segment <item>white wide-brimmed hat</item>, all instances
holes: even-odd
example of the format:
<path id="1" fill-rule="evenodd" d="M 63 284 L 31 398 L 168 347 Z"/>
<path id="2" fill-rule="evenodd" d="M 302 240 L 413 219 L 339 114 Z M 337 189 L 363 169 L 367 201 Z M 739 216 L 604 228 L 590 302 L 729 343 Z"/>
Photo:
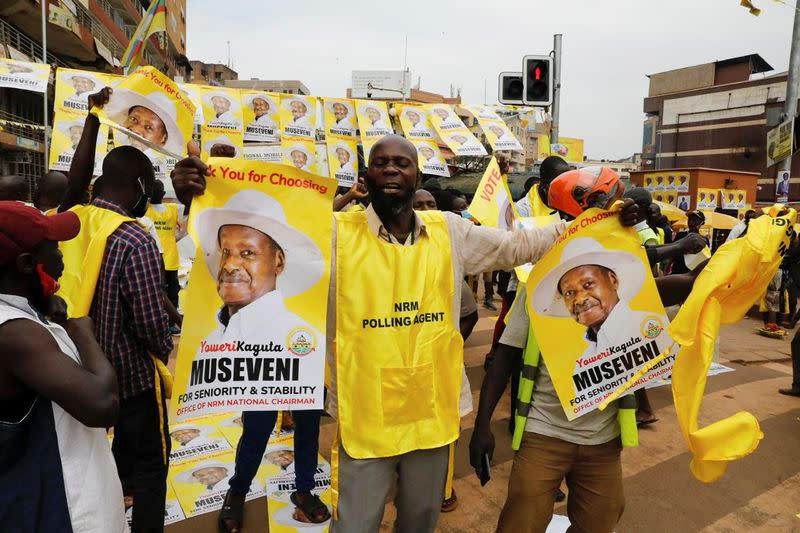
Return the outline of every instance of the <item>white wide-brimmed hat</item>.
<path id="1" fill-rule="evenodd" d="M 169 432 L 170 436 L 171 434 L 177 431 L 190 430 L 194 430 L 198 431 L 201 436 L 205 436 L 209 434 L 213 429 L 206 426 L 197 425 L 191 424 L 178 424 L 170 427 Z"/>
<path id="2" fill-rule="evenodd" d="M 374 109 L 380 114 L 381 118 L 385 118 L 387 112 L 379 106 L 375 104 L 368 103 L 359 105 L 358 110 L 361 115 L 366 115 L 366 111 L 369 109 Z"/>
<path id="3" fill-rule="evenodd" d="M 254 99 L 261 99 L 265 101 L 269 104 L 271 112 L 276 106 L 276 102 L 275 98 L 265 93 L 250 93 L 242 95 L 242 98 L 245 105 L 252 107 Z"/>
<path id="4" fill-rule="evenodd" d="M 202 95 L 202 99 L 205 103 L 207 105 L 213 109 L 212 99 L 216 97 L 220 97 L 225 99 L 229 101 L 231 105 L 228 111 L 234 114 L 238 112 L 240 108 L 240 100 L 236 98 L 232 95 L 224 92 L 213 92 L 211 93 L 205 93 Z"/>
<path id="5" fill-rule="evenodd" d="M 250 227 L 269 236 L 282 248 L 285 256 L 284 270 L 277 278 L 277 287 L 284 297 L 290 297 L 304 292 L 316 284 L 324 270 L 324 260 L 321 252 L 315 243 L 308 237 L 288 224 L 281 204 L 273 198 L 262 192 L 253 190 L 244 190 L 234 194 L 222 208 L 207 208 L 198 215 L 197 224 L 197 231 L 207 266 L 213 279 L 217 280 L 221 255 L 218 242 L 219 228 L 225 225 L 240 225 Z"/>
<path id="6" fill-rule="evenodd" d="M 125 89 L 115 89 L 104 109 L 109 118 L 118 124 L 124 124 L 131 108 L 135 106 L 140 106 L 148 109 L 160 117 L 165 126 L 167 134 L 167 139 L 163 147 L 142 139 L 149 146 L 157 150 L 163 150 L 179 158 L 186 151 L 186 140 L 177 123 L 176 117 L 177 113 L 175 105 L 165 93 L 158 91 L 144 95 Z M 129 135 L 136 138 L 140 136 Z"/>
<path id="7" fill-rule="evenodd" d="M 294 448 L 292 445 L 284 444 L 274 444 L 276 445 L 271 445 L 267 447 L 264 454 L 265 456 L 270 453 L 280 451 L 287 451 L 294 452 Z"/>
<path id="8" fill-rule="evenodd" d="M 281 103 L 286 109 L 291 110 L 291 104 L 294 102 L 300 102 L 306 107 L 307 111 L 305 116 L 308 117 L 315 115 L 316 111 L 316 107 L 313 101 L 308 101 L 303 98 L 298 97 L 294 98 L 282 99 Z"/>
<path id="9" fill-rule="evenodd" d="M 571 317 L 572 315 L 567 308 L 563 298 L 558 290 L 558 285 L 563 276 L 572 269 L 586 265 L 595 265 L 604 267 L 615 272 L 618 282 L 617 293 L 621 301 L 629 301 L 640 291 L 645 279 L 645 269 L 640 258 L 628 252 L 617 250 L 606 250 L 595 238 L 576 238 L 566 245 L 558 265 L 546 275 L 534 290 L 532 304 L 537 313 L 548 316 L 561 317 Z"/>
<path id="10" fill-rule="evenodd" d="M 287 160 L 292 160 L 291 153 L 295 151 L 299 151 L 303 153 L 308 157 L 306 166 L 309 166 L 313 164 L 316 158 L 314 153 L 310 152 L 304 145 L 298 143 L 290 146 L 284 150 L 284 155 Z"/>
<path id="11" fill-rule="evenodd" d="M 354 159 L 355 153 L 353 149 L 347 144 L 342 142 L 337 143 L 330 146 L 330 152 L 334 155 L 339 148 L 346 150 L 351 157 L 351 161 Z"/>
<path id="12" fill-rule="evenodd" d="M 69 74 L 63 78 L 72 82 L 76 78 L 81 78 L 90 80 L 94 84 L 94 88 L 98 88 L 97 85 L 101 84 L 97 78 L 84 72 L 75 73 Z"/>
<path id="13" fill-rule="evenodd" d="M 193 475 L 196 472 L 205 468 L 223 468 L 227 470 L 229 476 L 234 473 L 234 463 L 225 463 L 215 460 L 205 460 L 195 465 L 191 468 L 175 476 L 175 480 L 182 483 L 188 483 L 199 482 Z"/>
<path id="14" fill-rule="evenodd" d="M 326 100 L 324 105 L 327 110 L 333 113 L 333 104 L 340 104 L 347 108 L 348 112 L 348 116 L 352 116 L 354 113 L 353 105 L 349 102 L 344 100 Z"/>
<path id="15" fill-rule="evenodd" d="M 82 118 L 71 121 L 59 121 L 57 127 L 62 133 L 68 137 L 70 136 L 69 130 L 73 127 L 78 127 L 83 128 L 85 120 Z"/>
<path id="16" fill-rule="evenodd" d="M 228 137 L 224 135 L 219 135 L 211 139 L 205 140 L 204 139 L 203 143 L 206 152 L 210 153 L 212 147 L 217 144 L 222 144 L 230 146 L 234 148 L 235 152 L 235 157 L 241 157 L 241 149 L 235 145 L 235 143 Z"/>

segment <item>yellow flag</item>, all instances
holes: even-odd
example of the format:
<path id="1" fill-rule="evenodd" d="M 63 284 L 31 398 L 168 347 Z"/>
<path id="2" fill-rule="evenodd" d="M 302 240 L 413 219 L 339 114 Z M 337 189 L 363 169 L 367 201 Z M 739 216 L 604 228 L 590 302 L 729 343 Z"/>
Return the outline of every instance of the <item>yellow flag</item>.
<path id="1" fill-rule="evenodd" d="M 742 411 L 704 427 L 699 427 L 698 416 L 705 387 L 706 377 L 713 355 L 714 341 L 718 334 L 720 325 L 734 323 L 741 319 L 752 305 L 764 292 L 775 273 L 788 246 L 793 226 L 797 217 L 796 210 L 790 209 L 785 215 L 777 217 L 763 216 L 750 222 L 746 236 L 727 243 L 718 249 L 696 281 L 693 290 L 669 328 L 671 335 L 681 346 L 672 374 L 672 390 L 679 424 L 692 454 L 691 471 L 702 482 L 712 482 L 723 475 L 730 461 L 741 458 L 753 452 L 763 436 L 757 420 L 752 414 Z"/>
<path id="2" fill-rule="evenodd" d="M 507 177 L 501 173 L 499 166 L 495 157 L 492 158 L 476 190 L 475 195 L 469 207 L 469 211 L 482 225 L 506 230 L 512 228 L 516 214 L 510 191 L 507 184 Z"/>

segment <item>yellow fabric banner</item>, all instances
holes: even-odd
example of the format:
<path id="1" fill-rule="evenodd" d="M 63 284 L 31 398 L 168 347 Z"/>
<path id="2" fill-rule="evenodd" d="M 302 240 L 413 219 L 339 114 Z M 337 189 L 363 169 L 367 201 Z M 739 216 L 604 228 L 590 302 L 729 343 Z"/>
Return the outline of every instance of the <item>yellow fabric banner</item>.
<path id="1" fill-rule="evenodd" d="M 662 304 L 645 254 L 635 230 L 621 226 L 617 212 L 591 208 L 573 221 L 547 254 L 537 262 L 528 278 L 529 291 L 527 304 L 532 325 L 555 389 L 568 420 L 572 420 L 598 408 L 603 401 L 625 386 L 633 390 L 643 387 L 645 383 L 670 372 L 674 357 L 670 352 L 674 343 L 667 330 L 669 322 Z M 662 353 L 670 353 L 643 376 L 637 376 L 638 371 Z"/>
<path id="2" fill-rule="evenodd" d="M 508 230 L 514 228 L 514 220 L 516 216 L 511 194 L 507 182 L 507 177 L 501 173 L 496 157 L 492 157 L 482 178 L 479 183 L 472 201 L 468 209 L 469 213 L 483 225 L 500 229 Z"/>
<path id="3" fill-rule="evenodd" d="M 197 258 L 191 271 L 186 300 L 186 313 L 178 354 L 172 408 L 178 420 L 245 408 L 263 410 L 322 408 L 325 347 L 325 324 L 328 293 L 332 229 L 332 202 L 337 182 L 287 166 L 239 159 L 210 158 L 206 193 L 193 201 L 189 219 L 189 232 L 197 246 Z"/>

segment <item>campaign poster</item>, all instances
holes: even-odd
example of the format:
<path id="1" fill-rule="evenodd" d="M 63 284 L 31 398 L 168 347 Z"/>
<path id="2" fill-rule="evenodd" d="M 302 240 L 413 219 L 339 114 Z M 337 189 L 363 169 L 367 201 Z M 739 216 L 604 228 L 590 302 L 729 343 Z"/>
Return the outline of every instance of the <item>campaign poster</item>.
<path id="1" fill-rule="evenodd" d="M 691 207 L 691 195 L 679 195 L 677 198 L 677 204 L 676 204 L 678 208 L 684 211 L 689 211 Z"/>
<path id="2" fill-rule="evenodd" d="M 172 424 L 169 429 L 169 433 L 172 443 L 170 457 L 170 464 L 177 463 L 203 456 L 232 449 L 238 441 L 230 443 L 221 430 L 219 425 L 227 415 L 214 415 L 205 417 L 200 417 L 184 423 Z"/>
<path id="3" fill-rule="evenodd" d="M 450 176 L 449 168 L 438 146 L 435 142 L 428 140 L 411 138 L 410 140 L 417 150 L 418 156 L 418 163 L 420 171 L 424 174 L 428 174 L 446 177 Z"/>
<path id="4" fill-rule="evenodd" d="M 269 521 L 269 531 L 276 533 L 323 533 L 329 530 L 330 520 L 319 524 L 315 524 L 300 520 L 302 515 L 291 501 L 291 494 L 296 491 L 295 478 L 291 473 L 279 476 L 271 477 L 267 480 L 266 487 Z M 331 473 L 329 464 L 320 457 L 317 470 L 314 477 L 315 486 L 312 490 L 313 494 L 317 495 L 332 513 L 331 490 Z"/>
<path id="5" fill-rule="evenodd" d="M 316 112 L 317 106 L 317 100 L 315 96 L 285 94 L 281 94 L 280 122 L 282 133 L 282 141 L 287 137 L 297 138 L 314 141 L 316 136 L 317 120 Z"/>
<path id="6" fill-rule="evenodd" d="M 666 190 L 666 180 L 667 176 L 664 174 L 656 174 L 654 177 L 654 185 L 653 190 L 658 192 L 662 192 Z"/>
<path id="7" fill-rule="evenodd" d="M 643 178 L 643 187 L 647 190 L 651 192 L 654 191 L 654 175 L 645 175 Z"/>
<path id="8" fill-rule="evenodd" d="M 207 86 L 199 86 L 205 126 L 222 130 L 243 132 L 244 117 L 240 93 L 239 89 Z"/>
<path id="9" fill-rule="evenodd" d="M 330 268 L 333 197 L 338 184 L 334 180 L 317 176 L 290 166 L 240 159 L 210 158 L 206 192 L 193 201 L 189 219 L 189 232 L 197 247 L 197 255 L 191 271 L 186 299 L 186 311 L 176 367 L 172 406 L 176 421 L 212 414 L 243 410 L 322 409 L 326 320 Z"/>
<path id="10" fill-rule="evenodd" d="M 199 85 L 188 83 L 178 83 L 177 85 L 180 90 L 184 92 L 186 96 L 192 103 L 195 107 L 195 113 L 193 123 L 194 125 L 199 126 L 204 123 L 204 117 L 202 99 Z"/>
<path id="11" fill-rule="evenodd" d="M 689 186 L 690 178 L 689 173 L 676 173 L 675 178 L 675 189 L 676 191 L 685 193 L 689 191 Z"/>
<path id="12" fill-rule="evenodd" d="M 320 174 L 317 170 L 317 155 L 315 143 L 310 139 L 282 137 L 281 144 L 283 158 L 282 162 L 287 165 L 290 165 L 299 170 L 316 174 Z"/>
<path id="13" fill-rule="evenodd" d="M 280 145 L 276 144 L 247 144 L 243 146 L 243 155 L 244 159 L 251 160 L 274 163 L 283 163 L 283 153 Z"/>
<path id="14" fill-rule="evenodd" d="M 712 211 L 716 209 L 718 205 L 717 201 L 718 195 L 718 189 L 702 188 L 697 188 L 697 201 L 696 208 L 699 210 L 705 210 Z"/>
<path id="15" fill-rule="evenodd" d="M 719 194 L 722 209 L 741 209 L 745 203 L 746 193 L 744 190 L 728 189 L 724 189 L 719 192 Z"/>
<path id="16" fill-rule="evenodd" d="M 404 133 L 405 137 L 412 141 L 416 139 L 429 140 L 434 140 L 436 135 L 431 124 L 427 109 L 423 106 L 416 106 L 399 104 L 397 107 L 399 111 L 399 121 Z"/>
<path id="17" fill-rule="evenodd" d="M 74 114 L 60 110 L 55 113 L 53 120 L 48 169 L 69 172 L 74 154 L 83 132 L 86 115 Z M 108 142 L 109 130 L 108 126 L 101 124 L 98 131 L 95 152 L 95 175 L 99 175 L 102 162 L 108 150 Z"/>
<path id="18" fill-rule="evenodd" d="M 509 151 L 522 151 L 523 147 L 510 130 L 503 120 L 495 121 L 491 121 L 483 120 L 479 122 L 483 130 L 490 145 L 494 151 L 502 150 Z"/>
<path id="19" fill-rule="evenodd" d="M 243 115 L 245 127 L 244 134 L 244 141 L 269 142 L 278 142 L 280 138 L 280 95 L 261 91 L 253 91 L 243 90 L 240 95 L 243 106 Z"/>
<path id="20" fill-rule="evenodd" d="M 243 428 L 242 416 L 242 412 L 232 412 L 222 415 L 214 415 L 217 419 L 217 426 L 220 432 L 224 435 L 228 442 L 232 447 L 236 448 L 241 437 Z M 269 441 L 283 442 L 292 437 L 294 432 L 294 429 L 284 429 L 282 426 L 282 414 L 280 411 L 277 416 L 277 420 L 273 431 L 269 437 Z"/>
<path id="21" fill-rule="evenodd" d="M 354 101 L 350 99 L 334 98 L 323 98 L 324 119 L 326 139 L 334 138 L 357 139 L 358 126 L 355 108 Z"/>
<path id="22" fill-rule="evenodd" d="M 100 108 L 92 109 L 102 123 L 116 130 L 115 138 L 119 143 L 133 146 L 141 150 L 147 155 L 154 151 L 179 159 L 186 153 L 186 144 L 191 139 L 195 107 L 171 79 L 152 66 L 146 66 L 138 69 L 122 79 L 115 86 L 107 104 Z"/>
<path id="23" fill-rule="evenodd" d="M 88 96 L 99 91 L 104 87 L 111 85 L 109 76 L 103 73 L 61 68 L 57 68 L 54 101 L 54 112 L 62 110 L 85 117 L 88 110 Z"/>
<path id="24" fill-rule="evenodd" d="M 380 138 L 386 135 L 393 134 L 394 132 L 389 118 L 387 104 L 382 101 L 360 100 L 355 100 L 358 121 L 361 138 L 365 143 L 369 141 L 373 144 Z"/>
<path id="25" fill-rule="evenodd" d="M 21 61 L 17 61 L 12 59 L 0 58 L 0 87 L 25 90 L 41 93 L 47 92 L 47 87 L 51 72 L 51 68 L 49 64 L 44 64 Z"/>
<path id="26" fill-rule="evenodd" d="M 358 162 L 357 141 L 355 138 L 351 140 L 343 139 L 329 139 L 327 143 L 327 158 L 329 170 L 329 176 L 334 177 L 338 182 L 340 186 L 346 187 L 350 187 L 356 183 L 358 176 Z"/>
<path id="27" fill-rule="evenodd" d="M 451 106 L 442 104 L 435 104 L 424 106 L 428 111 L 431 123 L 437 134 L 442 140 L 453 152 L 456 156 L 482 156 L 487 155 L 486 149 L 474 135 L 470 132 Z"/>
<path id="28" fill-rule="evenodd" d="M 672 353 L 631 386 L 629 382 L 641 368 L 664 352 L 672 349 L 674 344 L 667 330 L 669 323 L 644 252 L 634 229 L 621 226 L 617 212 L 590 209 L 574 220 L 547 254 L 536 263 L 528 279 L 527 305 L 533 327 L 557 394 L 568 419 L 572 420 L 594 410 L 620 387 L 629 386 L 635 391 L 650 380 L 668 373 L 674 360 Z"/>
<path id="29" fill-rule="evenodd" d="M 541 216 L 529 217 L 520 217 L 515 220 L 515 225 L 517 229 L 530 229 L 544 227 L 554 224 L 561 221 L 560 215 L 555 211 L 553 214 Z M 515 273 L 518 279 L 522 283 L 526 283 L 530 273 L 533 268 L 533 263 L 526 263 L 515 268 Z"/>
<path id="30" fill-rule="evenodd" d="M 496 157 L 492 157 L 483 176 L 476 189 L 475 194 L 468 210 L 482 225 L 505 230 L 513 229 L 516 215 L 513 200 L 507 182 L 507 177 L 501 173 Z"/>
<path id="31" fill-rule="evenodd" d="M 229 450 L 215 455 L 205 457 L 200 460 L 193 460 L 178 464 L 170 464 L 168 478 L 185 517 L 189 518 L 211 512 L 216 512 L 220 510 L 229 487 L 229 483 L 234 473 L 235 467 L 235 450 Z M 254 478 L 245 499 L 248 501 L 265 495 L 263 482 Z"/>
<path id="32" fill-rule="evenodd" d="M 315 154 L 316 162 L 315 173 L 326 178 L 330 176 L 328 160 L 327 142 L 315 142 Z"/>

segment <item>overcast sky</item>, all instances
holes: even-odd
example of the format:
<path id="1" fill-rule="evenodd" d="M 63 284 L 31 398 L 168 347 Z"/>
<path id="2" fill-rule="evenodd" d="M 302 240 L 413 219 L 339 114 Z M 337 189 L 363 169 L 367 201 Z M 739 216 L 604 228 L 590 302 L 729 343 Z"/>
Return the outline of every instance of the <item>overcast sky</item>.
<path id="1" fill-rule="evenodd" d="M 763 10 L 760 17 L 751 16 L 736 0 L 515 0 L 406 0 L 398 3 L 318 0 L 270 2 L 234 0 L 190 0 L 187 10 L 187 42 L 189 59 L 226 63 L 229 39 L 233 66 L 241 79 L 300 79 L 316 96 L 344 96 L 354 70 L 403 69 L 405 39 L 408 35 L 407 61 L 415 83 L 421 75 L 421 89 L 448 95 L 451 84 L 461 88 L 464 103 L 484 103 L 484 83 L 487 103 L 496 104 L 498 72 L 521 69 L 521 56 L 550 52 L 554 33 L 563 34 L 561 135 L 585 139 L 585 154 L 592 158 L 623 158 L 641 150 L 643 98 L 648 90 L 647 74 L 758 52 L 777 72 L 787 69 L 794 9 L 768 0 L 751 0 Z"/>

